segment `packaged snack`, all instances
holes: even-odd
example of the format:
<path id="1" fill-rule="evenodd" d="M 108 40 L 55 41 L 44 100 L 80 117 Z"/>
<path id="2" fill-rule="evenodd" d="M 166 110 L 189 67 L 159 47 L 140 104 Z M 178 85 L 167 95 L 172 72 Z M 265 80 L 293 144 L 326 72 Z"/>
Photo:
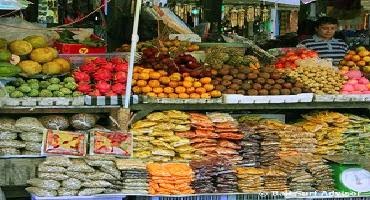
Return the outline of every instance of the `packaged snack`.
<path id="1" fill-rule="evenodd" d="M 93 168 L 86 164 L 86 162 L 82 160 L 75 159 L 73 160 L 72 161 L 72 165 L 71 165 L 66 169 L 69 171 L 78 172 L 82 172 L 91 173 L 96 171 Z"/>
<path id="2" fill-rule="evenodd" d="M 150 143 L 161 148 L 170 149 L 170 150 L 174 150 L 174 147 L 171 145 L 167 143 L 160 140 L 153 140 L 151 141 L 150 142 Z"/>
<path id="3" fill-rule="evenodd" d="M 15 140 L 17 137 L 17 133 L 8 131 L 0 131 L 0 140 Z"/>
<path id="4" fill-rule="evenodd" d="M 64 130 L 68 128 L 69 127 L 69 123 L 67 118 L 65 116 L 57 115 L 50 115 L 48 116 L 44 116 L 39 119 L 39 120 L 43 125 L 44 126 L 48 129 L 57 130 Z"/>
<path id="5" fill-rule="evenodd" d="M 156 123 L 158 122 L 153 122 L 145 120 L 141 120 L 137 122 L 132 125 L 132 128 L 135 129 L 139 129 L 152 127 L 158 124 Z"/>
<path id="6" fill-rule="evenodd" d="M 137 151 L 136 153 L 136 150 L 133 154 L 134 159 L 135 158 L 139 158 L 142 159 L 149 158 L 151 155 L 151 151 Z"/>
<path id="7" fill-rule="evenodd" d="M 100 188 L 111 187 L 112 185 L 112 184 L 106 181 L 102 180 L 98 180 L 94 181 L 89 181 L 82 183 L 82 185 L 80 186 L 87 188 Z"/>
<path id="8" fill-rule="evenodd" d="M 14 148 L 0 148 L 0 156 L 16 155 L 20 155 L 20 151 L 18 149 Z"/>
<path id="9" fill-rule="evenodd" d="M 90 139 L 90 154 L 108 154 L 129 157 L 132 155 L 132 135 L 129 133 L 106 131 L 105 131 L 96 130 L 91 132 Z"/>
<path id="10" fill-rule="evenodd" d="M 34 132 L 23 132 L 19 134 L 20 138 L 25 141 L 36 142 L 42 142 L 43 138 L 43 134 L 42 133 Z"/>
<path id="11" fill-rule="evenodd" d="M 39 172 L 38 174 L 38 178 L 45 180 L 53 180 L 60 181 L 65 180 L 69 178 L 67 175 L 59 173 L 51 173 L 43 172 Z"/>
<path id="12" fill-rule="evenodd" d="M 29 187 L 25 188 L 26 191 L 40 197 L 52 197 L 57 196 L 57 192 L 54 190 L 47 190 L 37 187 Z"/>
<path id="13" fill-rule="evenodd" d="M 113 166 L 114 164 L 114 162 L 109 160 L 93 160 L 85 159 L 85 161 L 88 165 L 96 167 L 107 166 Z"/>
<path id="14" fill-rule="evenodd" d="M 62 188 L 58 189 L 58 196 L 76 196 L 78 194 L 78 190 L 73 190 L 65 188 Z"/>
<path id="15" fill-rule="evenodd" d="M 81 181 L 75 178 L 70 178 L 62 181 L 62 186 L 67 189 L 74 190 L 79 190 L 81 187 Z"/>
<path id="16" fill-rule="evenodd" d="M 61 184 L 57 181 L 53 180 L 44 180 L 36 178 L 32 178 L 34 179 L 27 180 L 27 184 L 29 184 L 35 187 L 37 187 L 48 190 L 55 190 L 59 189 L 60 185 Z"/>
<path id="17" fill-rule="evenodd" d="M 16 140 L 0 140 L 0 148 L 24 148 L 25 146 L 24 142 Z"/>
<path id="18" fill-rule="evenodd" d="M 93 180 L 116 180 L 116 178 L 111 175 L 107 173 L 101 172 L 96 172 L 92 173 L 88 173 L 87 175 L 87 178 Z"/>
<path id="19" fill-rule="evenodd" d="M 136 136 L 132 139 L 135 141 L 139 142 L 143 141 L 147 141 L 147 142 L 156 139 L 154 137 L 144 136 Z"/>
<path id="20" fill-rule="evenodd" d="M 82 181 L 89 181 L 91 180 L 87 178 L 85 173 L 78 172 L 68 171 L 67 170 L 66 175 L 71 178 L 75 178 Z"/>
<path id="21" fill-rule="evenodd" d="M 45 161 L 43 163 L 44 165 L 55 166 L 67 167 L 71 165 L 72 165 L 72 163 L 69 158 L 61 156 L 51 156 L 47 157 Z"/>
<path id="22" fill-rule="evenodd" d="M 85 188 L 81 190 L 80 191 L 78 194 L 80 196 L 89 196 L 102 193 L 106 190 L 103 188 Z"/>
<path id="23" fill-rule="evenodd" d="M 84 134 L 72 132 L 60 131 L 51 130 L 47 130 L 44 137 L 43 144 L 42 153 L 45 154 L 56 154 L 63 155 L 80 156 L 84 156 L 86 153 L 86 144 L 87 136 Z"/>
<path id="24" fill-rule="evenodd" d="M 87 155 L 86 157 L 85 155 L 86 159 L 91 160 L 102 160 L 115 161 L 116 159 L 116 157 L 112 155 Z"/>
<path id="25" fill-rule="evenodd" d="M 38 119 L 31 117 L 22 117 L 17 120 L 15 124 L 15 128 L 20 131 L 33 132 L 43 133 L 45 129 L 45 128 Z"/>
<path id="26" fill-rule="evenodd" d="M 175 156 L 175 152 L 171 150 L 169 150 L 157 148 L 157 149 L 152 150 L 152 154 L 154 155 L 163 156 L 168 156 L 173 157 Z"/>
<path id="27" fill-rule="evenodd" d="M 174 131 L 170 130 L 163 130 L 155 129 L 153 132 L 149 133 L 149 136 L 154 137 L 169 137 L 174 136 Z"/>
<path id="28" fill-rule="evenodd" d="M 25 142 L 25 146 L 26 144 L 25 148 L 26 150 L 36 152 L 41 152 L 42 147 L 42 143 L 29 142 Z"/>
<path id="29" fill-rule="evenodd" d="M 92 129 L 95 125 L 98 118 L 96 115 L 90 114 L 75 114 L 77 115 L 73 115 L 70 120 L 70 125 L 71 123 L 72 127 L 78 130 L 87 130 Z"/>
<path id="30" fill-rule="evenodd" d="M 116 178 L 119 179 L 121 178 L 121 172 L 114 166 L 116 165 L 110 166 L 112 165 L 102 165 L 100 169 L 103 172 L 110 174 Z"/>
<path id="31" fill-rule="evenodd" d="M 38 171 L 41 172 L 57 173 L 65 173 L 67 171 L 64 167 L 56 166 L 50 166 L 42 164 L 41 163 L 38 167 Z"/>
<path id="32" fill-rule="evenodd" d="M 16 131 L 15 126 L 16 121 L 14 119 L 2 117 L 0 119 L 0 130 L 3 131 L 9 131 L 13 132 Z"/>

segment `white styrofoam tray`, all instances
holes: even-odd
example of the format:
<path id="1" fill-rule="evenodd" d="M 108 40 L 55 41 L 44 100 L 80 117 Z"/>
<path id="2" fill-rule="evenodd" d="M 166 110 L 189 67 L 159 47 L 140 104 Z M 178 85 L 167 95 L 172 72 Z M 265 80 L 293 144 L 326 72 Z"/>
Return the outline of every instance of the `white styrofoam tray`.
<path id="1" fill-rule="evenodd" d="M 314 95 L 314 102 L 370 102 L 370 94 L 347 94 L 345 95 Z"/>
<path id="2" fill-rule="evenodd" d="M 78 97 L 74 97 L 70 98 L 62 97 L 34 97 L 14 98 L 6 98 L 5 101 L 5 105 L 8 106 L 80 106 L 84 105 L 84 98 L 85 97 L 82 96 Z"/>
<path id="3" fill-rule="evenodd" d="M 223 95 L 224 103 L 231 104 L 258 104 L 279 103 L 293 103 L 308 102 L 312 102 L 313 98 L 313 93 L 301 93 L 303 94 L 293 95 L 281 95 L 261 96 L 249 96 L 237 94 L 227 94 Z"/>

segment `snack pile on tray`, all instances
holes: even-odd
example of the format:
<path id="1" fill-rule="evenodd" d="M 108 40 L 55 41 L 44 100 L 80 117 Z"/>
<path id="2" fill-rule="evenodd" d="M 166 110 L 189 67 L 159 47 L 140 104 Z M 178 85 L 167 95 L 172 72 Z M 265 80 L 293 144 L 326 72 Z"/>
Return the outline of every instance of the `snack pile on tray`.
<path id="1" fill-rule="evenodd" d="M 137 160 L 117 159 L 116 162 L 117 168 L 121 171 L 122 175 L 122 181 L 123 183 L 121 192 L 127 194 L 147 194 L 148 192 L 148 174 L 146 169 L 146 165 L 143 161 Z"/>

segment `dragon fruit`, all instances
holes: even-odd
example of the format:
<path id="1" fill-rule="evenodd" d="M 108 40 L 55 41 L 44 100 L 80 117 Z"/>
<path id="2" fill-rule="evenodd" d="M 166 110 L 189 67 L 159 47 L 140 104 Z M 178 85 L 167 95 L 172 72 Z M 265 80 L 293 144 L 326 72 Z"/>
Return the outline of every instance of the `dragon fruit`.
<path id="1" fill-rule="evenodd" d="M 109 62 L 105 64 L 99 66 L 99 69 L 103 69 L 111 72 L 114 70 L 114 65 L 111 63 Z"/>
<path id="2" fill-rule="evenodd" d="M 93 76 L 96 82 L 97 81 L 109 81 L 111 80 L 113 75 L 112 74 L 111 72 L 103 69 L 99 69 L 99 70 L 95 72 Z"/>
<path id="3" fill-rule="evenodd" d="M 117 94 L 121 95 L 125 93 L 126 85 L 125 85 L 121 83 L 117 83 L 113 85 L 112 86 L 112 91 Z"/>
<path id="4" fill-rule="evenodd" d="M 104 94 L 110 91 L 111 89 L 111 85 L 108 83 L 104 81 L 100 81 L 95 85 L 95 89 L 99 90 L 100 93 Z"/>
<path id="5" fill-rule="evenodd" d="M 117 65 L 118 64 L 128 63 L 126 61 L 120 57 L 116 56 L 115 56 L 111 58 L 111 61 L 112 63 Z"/>
<path id="6" fill-rule="evenodd" d="M 100 94 L 99 89 L 98 91 L 97 89 L 89 93 L 90 96 L 101 96 L 101 92 Z"/>
<path id="7" fill-rule="evenodd" d="M 102 58 L 98 57 L 92 61 L 94 63 L 98 65 L 102 65 L 108 63 L 108 61 L 104 58 Z"/>
<path id="8" fill-rule="evenodd" d="M 89 74 L 94 72 L 96 69 L 96 68 L 95 64 L 91 63 L 86 63 L 88 64 L 85 64 L 81 66 L 80 65 L 80 69 L 79 67 L 80 71 L 85 72 Z"/>
<path id="9" fill-rule="evenodd" d="M 78 82 L 90 82 L 90 77 L 87 73 L 79 71 L 75 71 L 73 74 L 74 79 Z"/>
<path id="10" fill-rule="evenodd" d="M 114 91 L 110 90 L 112 91 L 108 91 L 106 94 L 105 92 L 105 96 L 117 96 L 117 95 Z"/>
<path id="11" fill-rule="evenodd" d="M 116 72 L 118 73 L 114 74 L 113 80 L 117 83 L 126 83 L 127 79 L 127 76 L 126 72 Z"/>
<path id="12" fill-rule="evenodd" d="M 127 72 L 128 70 L 128 64 L 126 63 L 122 63 L 120 64 L 116 64 L 114 70 L 116 72 Z"/>
<path id="13" fill-rule="evenodd" d="M 84 94 L 88 94 L 91 90 L 91 86 L 90 84 L 85 82 L 82 82 L 78 84 L 77 89 L 78 91 Z"/>

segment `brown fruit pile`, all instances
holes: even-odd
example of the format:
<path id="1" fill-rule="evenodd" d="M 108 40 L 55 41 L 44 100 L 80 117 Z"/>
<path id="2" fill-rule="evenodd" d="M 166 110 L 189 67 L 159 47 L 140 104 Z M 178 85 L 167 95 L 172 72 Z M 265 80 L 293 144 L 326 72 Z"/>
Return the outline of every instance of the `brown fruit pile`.
<path id="1" fill-rule="evenodd" d="M 272 67 L 267 67 L 256 70 L 242 65 L 238 67 L 234 67 L 230 65 L 223 65 L 221 69 L 218 70 L 216 75 L 214 75 L 213 79 L 212 84 L 216 86 L 215 90 L 216 89 L 220 91 L 224 94 L 240 94 L 253 96 L 260 95 L 292 95 L 299 94 L 303 92 L 310 92 L 304 88 L 303 84 L 292 79 L 283 74 Z"/>

